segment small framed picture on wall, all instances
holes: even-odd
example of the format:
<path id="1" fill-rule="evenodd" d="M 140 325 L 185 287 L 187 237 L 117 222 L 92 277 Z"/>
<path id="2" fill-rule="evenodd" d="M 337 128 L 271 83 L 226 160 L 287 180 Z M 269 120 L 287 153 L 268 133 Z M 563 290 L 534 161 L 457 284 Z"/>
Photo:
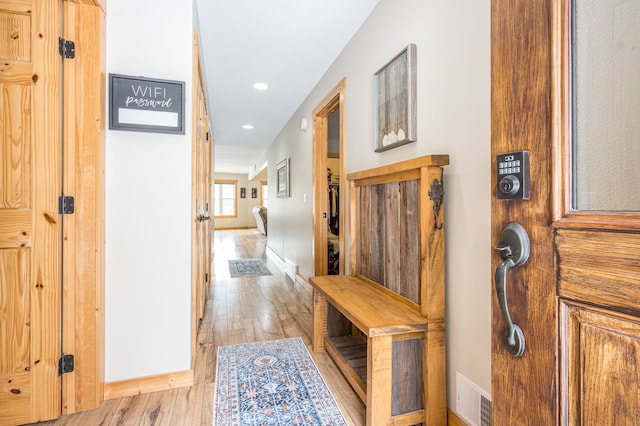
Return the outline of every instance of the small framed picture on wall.
<path id="1" fill-rule="evenodd" d="M 242 187 L 240 189 L 240 198 L 246 198 L 246 188 Z"/>
<path id="2" fill-rule="evenodd" d="M 289 158 L 286 158 L 276 165 L 277 189 L 277 198 L 289 198 Z"/>

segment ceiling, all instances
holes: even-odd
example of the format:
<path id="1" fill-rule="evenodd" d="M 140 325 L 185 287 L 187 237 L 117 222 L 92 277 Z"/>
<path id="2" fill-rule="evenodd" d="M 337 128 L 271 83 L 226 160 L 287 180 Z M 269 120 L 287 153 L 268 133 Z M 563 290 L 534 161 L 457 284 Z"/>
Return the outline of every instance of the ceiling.
<path id="1" fill-rule="evenodd" d="M 225 173 L 249 173 L 255 164 L 368 16 L 380 0 L 197 0 L 200 28 L 200 41 L 205 69 L 212 130 L 215 149 L 215 171 Z M 270 87 L 264 91 L 258 91 L 252 87 L 257 82 L 264 82 Z M 244 124 L 251 124 L 254 129 L 243 129 Z"/>

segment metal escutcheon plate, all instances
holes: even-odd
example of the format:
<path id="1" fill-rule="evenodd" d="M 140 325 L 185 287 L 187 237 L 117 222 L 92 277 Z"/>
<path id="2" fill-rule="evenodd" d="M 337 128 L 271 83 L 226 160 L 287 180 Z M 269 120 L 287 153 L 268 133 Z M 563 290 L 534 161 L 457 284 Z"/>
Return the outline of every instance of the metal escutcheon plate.
<path id="1" fill-rule="evenodd" d="M 511 256 L 515 267 L 527 261 L 530 253 L 530 242 L 527 233 L 521 225 L 517 223 L 508 223 L 499 236 L 498 245 L 501 246 L 509 246 L 511 250 Z M 503 259 L 507 257 L 504 252 L 502 254 Z"/>

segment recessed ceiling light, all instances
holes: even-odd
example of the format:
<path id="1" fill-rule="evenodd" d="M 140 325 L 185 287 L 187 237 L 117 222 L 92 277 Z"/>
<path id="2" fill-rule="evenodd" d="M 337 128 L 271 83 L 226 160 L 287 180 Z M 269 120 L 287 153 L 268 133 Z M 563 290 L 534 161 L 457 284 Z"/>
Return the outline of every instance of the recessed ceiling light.
<path id="1" fill-rule="evenodd" d="M 242 126 L 245 129 L 252 129 L 254 128 L 253 125 L 249 124 L 246 124 Z"/>
<path id="2" fill-rule="evenodd" d="M 258 82 L 253 85 L 254 89 L 263 91 L 268 89 L 268 85 L 266 83 Z"/>

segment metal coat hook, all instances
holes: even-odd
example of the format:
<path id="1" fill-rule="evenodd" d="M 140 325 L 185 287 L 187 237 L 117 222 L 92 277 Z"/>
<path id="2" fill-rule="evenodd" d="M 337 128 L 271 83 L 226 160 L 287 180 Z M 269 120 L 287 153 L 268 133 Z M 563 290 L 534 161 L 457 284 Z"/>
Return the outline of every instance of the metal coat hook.
<path id="1" fill-rule="evenodd" d="M 438 224 L 438 218 L 440 207 L 442 203 L 444 195 L 443 185 L 438 179 L 434 179 L 430 187 L 431 189 L 428 191 L 429 197 L 433 202 L 434 218 L 434 229 L 442 229 L 444 224 Z"/>

